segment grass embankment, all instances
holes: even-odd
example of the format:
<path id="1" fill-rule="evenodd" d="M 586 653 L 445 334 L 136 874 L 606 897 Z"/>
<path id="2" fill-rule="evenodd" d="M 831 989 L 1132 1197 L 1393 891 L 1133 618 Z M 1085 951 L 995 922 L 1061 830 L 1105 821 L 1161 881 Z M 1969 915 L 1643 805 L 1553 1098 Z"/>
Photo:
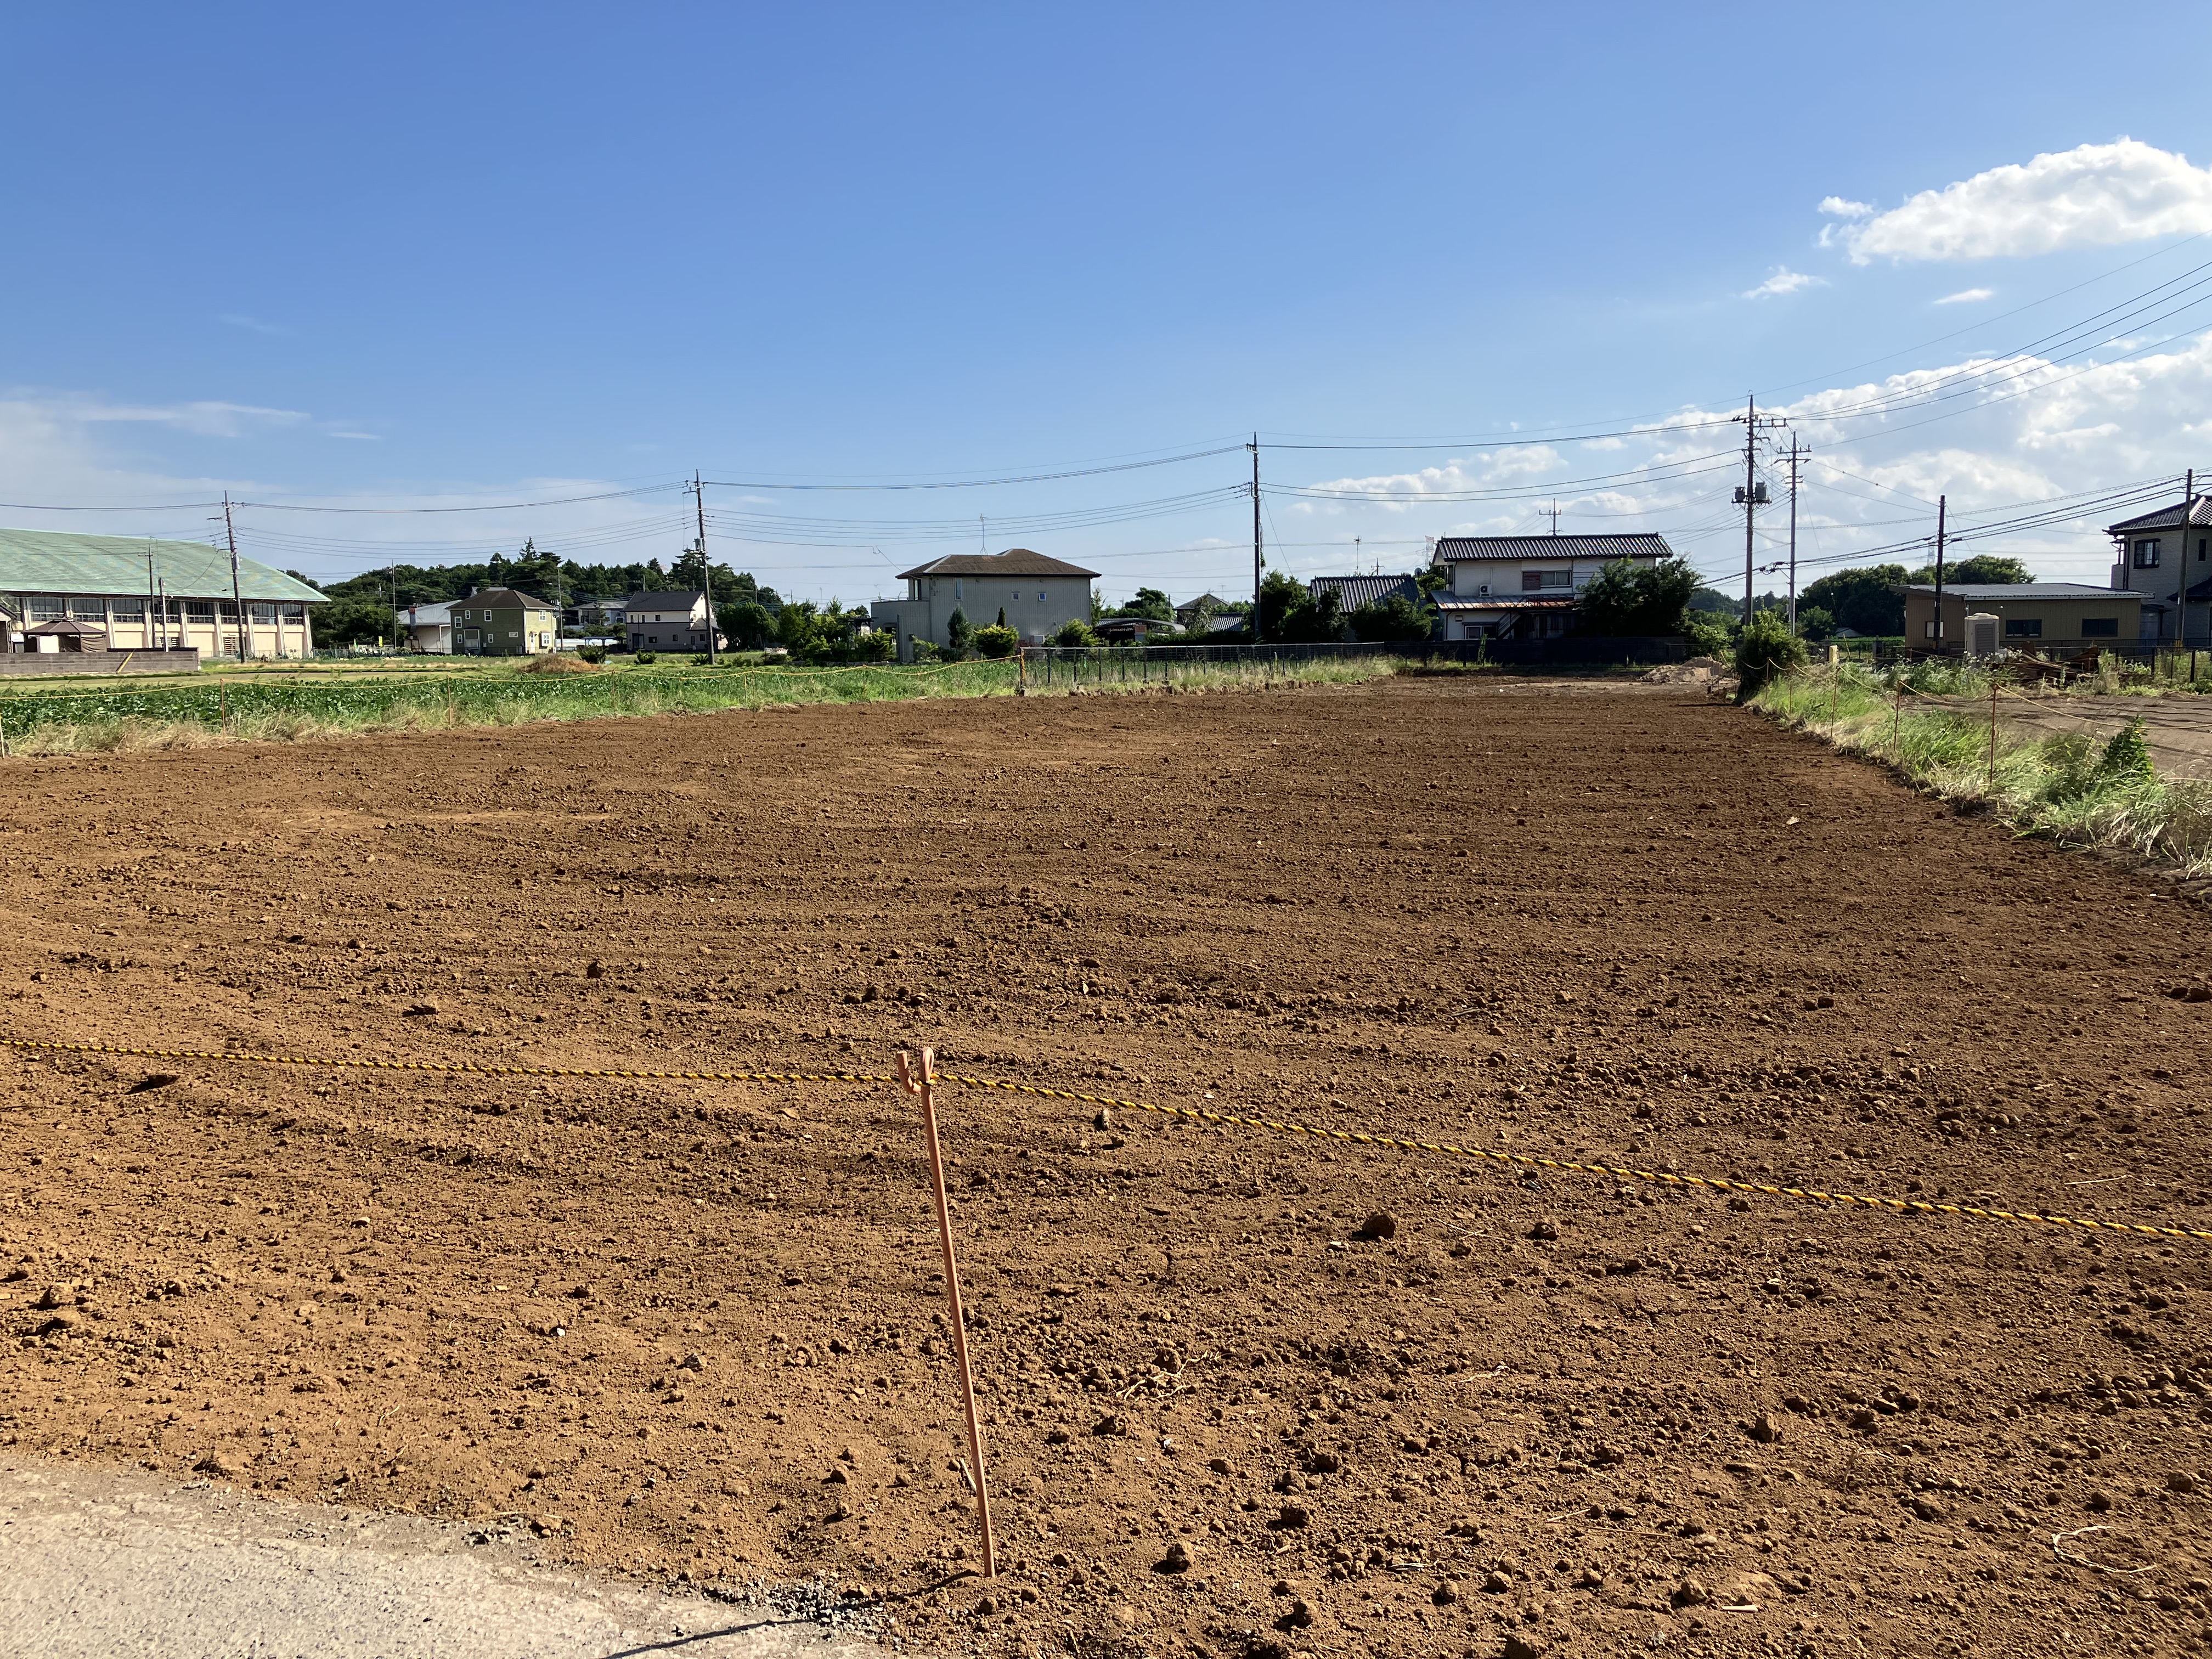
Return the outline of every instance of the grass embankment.
<path id="1" fill-rule="evenodd" d="M 538 659 L 430 672 L 370 669 L 355 674 L 228 675 L 88 689 L 51 684 L 0 690 L 0 735 L 9 755 L 40 755 L 197 746 L 223 742 L 294 741 L 345 735 L 840 703 L 1013 696 L 1022 672 L 1012 659 L 932 665 L 758 665 L 724 668 L 612 665 L 594 670 L 571 659 Z M 1230 690 L 1284 683 L 1358 683 L 1389 675 L 1399 665 L 1392 659 L 1276 664 L 1177 664 L 1171 680 L 1176 691 Z M 1140 678 L 1135 665 L 1103 652 L 1092 662 L 1057 664 L 1049 685 L 1031 672 L 1027 687 L 1033 696 L 1155 691 L 1167 689 L 1158 663 Z"/>
<path id="2" fill-rule="evenodd" d="M 1850 750 L 1886 762 L 1915 783 L 1948 799 L 1985 806 L 2020 831 L 2081 847 L 2122 849 L 2170 862 L 2186 878 L 2212 877 L 2212 782 L 2158 777 L 2145 746 L 2140 722 L 2133 722 L 2102 742 L 2078 732 L 2031 736 L 2008 732 L 1985 712 L 1914 705 L 1915 696 L 1989 697 L 1989 677 L 1956 665 L 1929 664 L 1883 676 L 1850 665 L 1805 669 L 1771 684 L 1751 699 L 1753 707 Z"/>

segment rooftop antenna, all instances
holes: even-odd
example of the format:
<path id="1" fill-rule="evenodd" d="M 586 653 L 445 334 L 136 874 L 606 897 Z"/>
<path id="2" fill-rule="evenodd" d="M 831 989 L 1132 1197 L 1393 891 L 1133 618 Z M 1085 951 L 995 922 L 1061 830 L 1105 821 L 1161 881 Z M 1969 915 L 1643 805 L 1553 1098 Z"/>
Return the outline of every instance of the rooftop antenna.
<path id="1" fill-rule="evenodd" d="M 1355 557 L 1353 569 L 1355 574 L 1364 574 L 1360 568 L 1360 554 L 1363 538 L 1355 535 Z"/>
<path id="2" fill-rule="evenodd" d="M 988 556 L 987 516 L 979 514 L 979 555 Z"/>

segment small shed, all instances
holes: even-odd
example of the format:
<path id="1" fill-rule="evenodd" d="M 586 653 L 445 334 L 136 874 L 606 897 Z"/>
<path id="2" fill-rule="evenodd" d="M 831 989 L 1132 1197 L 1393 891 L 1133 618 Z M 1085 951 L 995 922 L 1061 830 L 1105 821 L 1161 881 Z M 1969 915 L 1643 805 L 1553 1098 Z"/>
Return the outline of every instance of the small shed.
<path id="1" fill-rule="evenodd" d="M 100 652 L 106 650 L 106 630 L 64 618 L 38 624 L 25 630 L 24 635 L 29 649 L 38 652 Z"/>

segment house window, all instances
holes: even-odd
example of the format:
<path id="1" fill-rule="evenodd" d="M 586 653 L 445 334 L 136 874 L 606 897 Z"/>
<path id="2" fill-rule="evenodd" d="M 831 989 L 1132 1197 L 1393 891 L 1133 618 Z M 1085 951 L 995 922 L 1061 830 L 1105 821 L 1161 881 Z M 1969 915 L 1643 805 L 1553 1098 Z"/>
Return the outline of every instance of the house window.
<path id="1" fill-rule="evenodd" d="M 34 623 L 61 619 L 65 616 L 64 601 L 58 596 L 47 595 L 33 595 L 27 599 L 27 609 L 30 618 Z"/>
<path id="2" fill-rule="evenodd" d="M 202 599 L 189 599 L 185 602 L 184 609 L 186 620 L 192 623 L 212 623 L 216 619 L 216 607 L 213 602 Z"/>
<path id="3" fill-rule="evenodd" d="M 2039 618 L 2007 617 L 2004 625 L 2004 635 L 2008 638 L 2041 638 L 2043 632 L 2043 620 Z"/>
<path id="4" fill-rule="evenodd" d="M 147 602 L 143 598 L 118 598 L 111 601 L 112 612 L 115 621 L 141 623 L 144 620 Z"/>
<path id="5" fill-rule="evenodd" d="M 258 624 L 274 624 L 276 620 L 276 607 L 272 604 L 256 602 L 252 606 L 252 621 Z"/>
<path id="6" fill-rule="evenodd" d="M 1572 572 L 1571 568 L 1566 569 L 1524 569 L 1522 573 L 1522 591 L 1534 592 L 1550 589 L 1571 589 L 1572 585 Z"/>
<path id="7" fill-rule="evenodd" d="M 954 596 L 957 600 L 964 597 L 964 582 L 957 579 L 954 584 Z"/>
<path id="8" fill-rule="evenodd" d="M 2160 565 L 2160 542 L 2157 539 L 2137 540 L 2134 544 L 2134 566 L 2138 568 L 2154 568 Z"/>
<path id="9" fill-rule="evenodd" d="M 71 619 L 82 622 L 104 622 L 106 618 L 105 603 L 100 598 L 73 597 L 68 604 Z"/>
<path id="10" fill-rule="evenodd" d="M 2081 623 L 2081 634 L 2082 638 L 2118 637 L 2119 630 L 2118 617 L 2087 617 Z"/>

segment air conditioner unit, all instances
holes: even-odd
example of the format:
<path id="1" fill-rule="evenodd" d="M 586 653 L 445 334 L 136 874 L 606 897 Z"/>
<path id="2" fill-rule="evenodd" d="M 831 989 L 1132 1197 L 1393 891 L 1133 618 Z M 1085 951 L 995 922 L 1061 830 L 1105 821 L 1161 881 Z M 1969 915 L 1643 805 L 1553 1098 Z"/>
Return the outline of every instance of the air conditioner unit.
<path id="1" fill-rule="evenodd" d="M 1968 615 L 1965 619 L 1966 655 L 1972 658 L 1984 658 L 1995 655 L 2001 647 L 2002 628 L 2001 618 L 1990 613 L 1976 612 Z"/>

